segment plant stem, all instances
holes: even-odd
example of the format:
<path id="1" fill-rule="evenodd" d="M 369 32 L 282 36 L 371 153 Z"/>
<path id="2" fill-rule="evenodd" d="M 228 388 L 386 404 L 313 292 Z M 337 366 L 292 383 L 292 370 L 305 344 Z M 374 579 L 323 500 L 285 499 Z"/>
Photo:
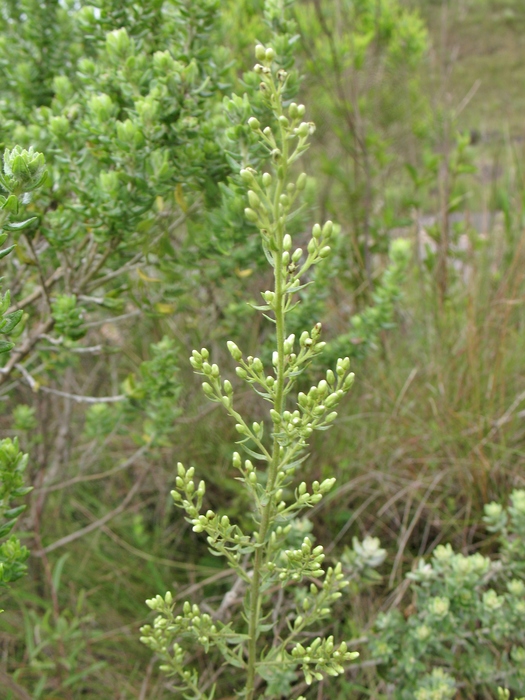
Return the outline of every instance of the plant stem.
<path id="1" fill-rule="evenodd" d="M 269 466 L 266 489 L 268 497 L 267 502 L 262 511 L 260 527 L 258 533 L 250 595 L 249 629 L 247 678 L 245 693 L 246 700 L 254 700 L 255 684 L 257 649 L 257 632 L 259 624 L 261 604 L 260 588 L 264 554 L 264 544 L 268 531 L 274 503 L 273 493 L 280 460 L 280 447 L 277 437 L 274 432 L 272 456 Z M 276 328 L 276 348 L 278 356 L 274 409 L 282 416 L 284 408 L 284 397 L 285 363 L 284 352 L 285 330 L 285 277 L 283 269 L 283 249 L 284 225 L 281 221 L 279 207 L 280 197 L 284 190 L 288 159 L 288 145 L 281 126 L 283 171 L 276 187 L 273 210 L 273 217 L 275 224 L 275 241 L 277 250 L 274 255 L 275 304 L 274 308 Z M 278 111 L 281 106 L 278 99 Z"/>

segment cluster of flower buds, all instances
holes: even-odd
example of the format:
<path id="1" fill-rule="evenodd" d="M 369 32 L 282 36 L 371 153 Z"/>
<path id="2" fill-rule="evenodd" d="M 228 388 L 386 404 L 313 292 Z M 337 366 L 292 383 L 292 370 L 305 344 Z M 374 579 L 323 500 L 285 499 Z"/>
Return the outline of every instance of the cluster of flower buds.
<path id="1" fill-rule="evenodd" d="M 317 637 L 309 646 L 305 647 L 300 644 L 295 645 L 291 653 L 292 658 L 301 664 L 306 683 L 310 685 L 314 679 L 319 681 L 323 679 L 323 673 L 332 676 L 337 676 L 345 671 L 341 663 L 352 660 L 359 656 L 358 652 L 349 652 L 347 644 L 343 642 L 338 646 L 334 645 L 333 636 L 325 638 Z"/>
<path id="2" fill-rule="evenodd" d="M 141 641 L 157 653 L 164 655 L 172 648 L 173 641 L 182 634 L 190 635 L 194 641 L 203 647 L 207 653 L 211 644 L 220 635 L 223 626 L 219 623 L 215 623 L 209 614 L 201 612 L 199 606 L 186 601 L 182 607 L 182 614 L 174 615 L 173 595 L 168 591 L 164 597 L 158 595 L 154 598 L 145 601 L 149 608 L 160 614 L 154 620 L 153 626 L 146 625 L 141 628 Z M 184 654 L 179 652 L 179 662 L 184 661 Z M 177 661 L 176 655 L 172 660 Z M 182 652 L 176 643 L 177 648 Z"/>
<path id="3" fill-rule="evenodd" d="M 196 488 L 193 478 L 195 471 L 193 466 L 186 470 L 180 461 L 177 465 L 176 490 L 171 490 L 171 495 L 176 505 L 184 509 L 189 517 L 197 522 L 200 512 L 205 491 L 205 482 L 201 480 Z"/>
<path id="4" fill-rule="evenodd" d="M 323 547 L 320 545 L 314 547 L 312 542 L 309 537 L 305 537 L 300 548 L 284 550 L 281 554 L 281 559 L 285 559 L 286 565 L 280 567 L 276 567 L 279 579 L 283 585 L 291 581 L 296 582 L 300 581 L 305 577 L 320 578 L 324 576 L 325 572 L 322 568 L 322 563 L 325 557 Z"/>

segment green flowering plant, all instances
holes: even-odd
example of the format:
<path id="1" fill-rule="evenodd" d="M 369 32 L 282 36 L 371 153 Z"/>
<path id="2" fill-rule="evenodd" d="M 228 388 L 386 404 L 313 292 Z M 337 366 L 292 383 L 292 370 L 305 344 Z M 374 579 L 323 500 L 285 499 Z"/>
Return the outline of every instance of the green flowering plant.
<path id="1" fill-rule="evenodd" d="M 250 498 L 253 528 L 246 533 L 237 523 L 207 507 L 205 481 L 195 481 L 195 469 L 178 463 L 174 503 L 183 510 L 195 533 L 205 533 L 211 553 L 224 558 L 238 579 L 237 587 L 243 591 L 234 618 L 226 624 L 218 612 L 210 614 L 188 600 L 178 609 L 171 591 L 146 601 L 158 615 L 152 625 L 143 626 L 141 639 L 162 659 L 161 669 L 170 675 L 185 698 L 213 698 L 216 683 L 207 681 L 189 661 L 189 651 L 199 649 L 234 674 L 231 682 L 239 697 L 251 700 L 255 697 L 288 697 L 298 686 L 298 671 L 302 671 L 306 685 L 344 672 L 344 664 L 357 656 L 345 643 L 335 644 L 333 637 L 306 633 L 330 615 L 331 608 L 348 584 L 340 563 L 325 568 L 323 546 L 314 546 L 313 536 L 303 536 L 299 543 L 292 544 L 300 512 L 317 504 L 334 485 L 333 477 L 309 486 L 303 481 L 294 487 L 295 476 L 305 458 L 308 440 L 314 431 L 328 429 L 337 415 L 335 409 L 353 385 L 349 358 L 337 359 L 335 371 L 327 370 L 324 378 L 305 392 L 295 393 L 298 379 L 324 349 L 320 323 L 296 336 L 287 332 L 287 317 L 295 305 L 298 293 L 310 281 L 313 268 L 329 256 L 333 223 L 315 224 L 305 248 L 294 247 L 288 224 L 299 212 L 307 174 L 293 175 L 293 165 L 306 149 L 315 125 L 304 120 L 306 107 L 284 99 L 288 75 L 274 49 L 257 45 L 255 71 L 262 96 L 273 115 L 272 126 L 266 126 L 253 116 L 247 122 L 267 154 L 265 172 L 247 164 L 240 172 L 248 191 L 245 218 L 259 229 L 263 251 L 274 273 L 274 288 L 261 293 L 263 303 L 256 306 L 276 329 L 270 369 L 257 357 L 245 354 L 232 340 L 226 344 L 236 364 L 236 376 L 270 404 L 266 420 L 250 421 L 236 410 L 234 383 L 226 379 L 206 348 L 194 350 L 190 361 L 194 370 L 204 377 L 203 391 L 210 400 L 220 404 L 235 423 L 241 452 L 233 452 L 232 466 Z M 299 587 L 296 597 L 289 595 L 293 587 Z M 271 615 L 277 605 L 279 621 Z"/>

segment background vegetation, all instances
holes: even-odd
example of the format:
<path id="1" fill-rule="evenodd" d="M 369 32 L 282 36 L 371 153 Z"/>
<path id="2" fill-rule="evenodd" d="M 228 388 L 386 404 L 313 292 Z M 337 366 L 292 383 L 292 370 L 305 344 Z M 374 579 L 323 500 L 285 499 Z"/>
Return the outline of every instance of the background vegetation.
<path id="1" fill-rule="evenodd" d="M 0 584 L 15 584 L 2 590 L 0 698 L 165 698 L 178 696 L 139 637 L 139 628 L 153 619 L 143 601 L 169 589 L 180 604 L 189 596 L 212 614 L 220 609 L 234 581 L 171 502 L 178 460 L 206 474 L 209 505 L 241 523 L 246 522 L 246 494 L 233 478 L 231 455 L 238 437 L 232 422 L 205 398 L 186 358 L 203 345 L 234 375 L 227 339 L 269 362 L 273 338 L 250 305 L 270 283 L 256 230 L 243 215 L 246 204 L 240 166 L 264 167 L 264 155 L 247 124 L 248 118 L 270 119 L 251 70 L 256 40 L 272 44 L 290 75 L 287 98 L 306 104 L 306 118 L 318 125 L 306 157 L 305 207 L 291 226 L 300 242 L 312 221 L 334 219 L 333 255 L 322 263 L 289 322 L 297 332 L 323 321 L 325 364 L 350 355 L 356 380 L 331 431 L 315 436 L 298 482 L 337 477 L 336 487 L 295 526 L 324 544 L 328 560 L 342 560 L 351 583 L 323 630 L 362 654 L 339 678 L 326 678 L 310 689 L 299 683 L 287 698 L 495 698 L 498 685 L 524 695 L 522 615 L 525 573 L 523 548 L 525 280 L 522 92 L 525 9 L 518 0 L 335 0 L 267 1 L 161 0 L 76 2 L 3 0 L 0 4 L 0 145 L 11 154 L 3 174 L 2 227 L 15 247 L 2 257 L 3 296 L 0 450 L 2 537 Z M 235 385 L 243 415 L 258 419 L 265 404 Z M 218 676 L 217 699 L 233 697 L 228 675 Z M 44 153 L 47 170 L 34 153 L 13 161 L 13 147 Z M 196 650 L 192 659 L 211 680 L 206 656 Z M 391 243 L 402 236 L 411 246 Z"/>

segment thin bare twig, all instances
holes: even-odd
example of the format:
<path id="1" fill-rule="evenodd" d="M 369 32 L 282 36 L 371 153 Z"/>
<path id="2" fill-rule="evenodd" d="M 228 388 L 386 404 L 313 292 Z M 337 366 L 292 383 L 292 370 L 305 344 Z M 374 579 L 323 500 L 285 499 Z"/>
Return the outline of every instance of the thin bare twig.
<path id="1" fill-rule="evenodd" d="M 100 528 L 108 522 L 124 511 L 135 495 L 140 487 L 145 477 L 149 470 L 146 469 L 130 490 L 122 502 L 114 509 L 101 518 L 82 528 L 60 539 L 44 548 L 42 552 L 46 554 L 70 543 Z"/>
<path id="2" fill-rule="evenodd" d="M 74 477 L 64 482 L 45 487 L 44 487 L 46 491 L 52 491 L 64 489 L 77 483 L 99 480 L 100 479 L 106 478 L 127 468 L 133 465 L 140 457 L 146 453 L 150 446 L 149 444 L 141 447 L 137 451 L 121 464 L 107 471 L 88 475 Z M 34 492 L 38 492 L 37 488 Z"/>

